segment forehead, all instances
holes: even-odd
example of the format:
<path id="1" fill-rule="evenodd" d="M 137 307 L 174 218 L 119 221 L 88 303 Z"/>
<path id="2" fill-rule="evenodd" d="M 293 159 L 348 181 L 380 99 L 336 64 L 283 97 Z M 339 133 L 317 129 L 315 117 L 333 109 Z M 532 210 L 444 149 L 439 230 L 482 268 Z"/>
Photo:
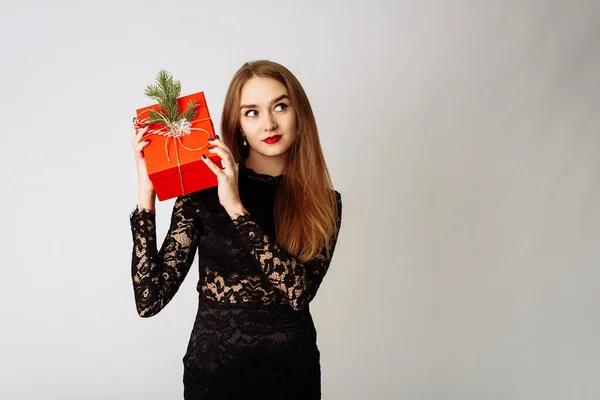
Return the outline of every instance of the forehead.
<path id="1" fill-rule="evenodd" d="M 241 95 L 241 104 L 259 104 L 263 103 L 268 104 L 271 100 L 284 94 L 289 95 L 285 85 L 275 79 L 266 77 L 257 77 L 255 76 L 246 82 L 242 88 Z"/>

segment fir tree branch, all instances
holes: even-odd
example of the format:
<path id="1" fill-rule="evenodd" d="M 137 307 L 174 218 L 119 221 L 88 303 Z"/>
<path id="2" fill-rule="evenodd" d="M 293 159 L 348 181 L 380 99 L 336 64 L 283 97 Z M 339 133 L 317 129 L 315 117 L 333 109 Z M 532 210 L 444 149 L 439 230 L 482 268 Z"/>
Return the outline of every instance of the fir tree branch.
<path id="1" fill-rule="evenodd" d="M 145 90 L 145 95 L 153 99 L 159 104 L 160 110 L 151 110 L 148 119 L 148 123 L 159 123 L 170 130 L 176 122 L 183 118 L 191 121 L 197 114 L 196 110 L 199 105 L 191 99 L 185 112 L 181 113 L 177 100 L 180 96 L 181 92 L 181 83 L 174 80 L 171 74 L 165 70 L 160 70 L 157 75 L 156 80 L 156 84 L 148 85 Z"/>
<path id="2" fill-rule="evenodd" d="M 188 103 L 186 111 L 181 114 L 179 119 L 183 119 L 184 118 L 189 121 L 196 117 L 197 113 L 198 103 L 194 100 L 190 100 Z"/>
<path id="3" fill-rule="evenodd" d="M 173 128 L 172 127 L 172 124 L 168 117 L 166 116 L 162 113 L 155 110 L 151 110 L 150 113 L 148 120 L 148 123 L 158 123 L 169 129 Z"/>

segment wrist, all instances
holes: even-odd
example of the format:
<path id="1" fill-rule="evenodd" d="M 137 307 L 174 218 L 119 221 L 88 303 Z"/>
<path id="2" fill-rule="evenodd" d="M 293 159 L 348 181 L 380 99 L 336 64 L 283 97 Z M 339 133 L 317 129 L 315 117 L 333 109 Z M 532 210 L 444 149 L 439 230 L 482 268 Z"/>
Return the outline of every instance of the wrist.
<path id="1" fill-rule="evenodd" d="M 139 193 L 138 199 L 138 203 L 139 207 L 144 208 L 148 210 L 155 210 L 156 195 L 153 189 L 147 190 L 144 188 L 140 188 Z"/>
<path id="2" fill-rule="evenodd" d="M 148 188 L 150 189 L 140 187 L 138 191 L 138 194 L 140 198 L 149 199 L 147 200 L 154 199 L 156 195 L 156 194 L 155 190 L 152 188 Z"/>
<path id="3" fill-rule="evenodd" d="M 247 213 L 247 211 L 241 202 L 238 202 L 223 206 L 231 219 L 235 219 L 239 216 Z"/>

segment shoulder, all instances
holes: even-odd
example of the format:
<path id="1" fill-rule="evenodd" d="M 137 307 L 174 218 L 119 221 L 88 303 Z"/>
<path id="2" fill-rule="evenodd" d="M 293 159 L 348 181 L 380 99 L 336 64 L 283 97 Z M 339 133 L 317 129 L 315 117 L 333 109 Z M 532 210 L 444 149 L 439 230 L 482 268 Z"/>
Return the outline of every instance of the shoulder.
<path id="1" fill-rule="evenodd" d="M 335 196 L 336 202 L 339 205 L 337 206 L 341 206 L 342 202 L 342 197 L 340 192 L 334 189 L 333 190 Z"/>
<path id="2" fill-rule="evenodd" d="M 337 212 L 339 216 L 341 216 L 342 210 L 342 198 L 341 193 L 336 190 L 333 190 L 335 196 L 337 208 Z"/>
<path id="3" fill-rule="evenodd" d="M 336 199 L 339 202 L 341 202 L 341 193 L 338 191 L 334 189 L 333 191 L 334 191 Z"/>

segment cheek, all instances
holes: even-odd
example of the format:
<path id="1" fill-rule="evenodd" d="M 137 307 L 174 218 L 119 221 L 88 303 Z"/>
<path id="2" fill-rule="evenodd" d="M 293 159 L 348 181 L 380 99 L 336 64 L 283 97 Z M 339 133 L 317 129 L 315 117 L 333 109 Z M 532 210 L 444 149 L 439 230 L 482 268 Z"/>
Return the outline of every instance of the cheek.
<path id="1" fill-rule="evenodd" d="M 255 130 L 254 125 L 256 125 L 252 123 L 252 121 L 245 119 L 247 120 L 242 119 L 241 121 L 240 119 L 240 126 L 242 131 L 247 135 L 251 135 L 255 132 L 252 132 Z"/>
<path id="2" fill-rule="evenodd" d="M 291 130 L 295 130 L 297 125 L 296 118 L 295 114 L 292 113 L 292 114 L 285 116 L 284 121 L 286 127 Z"/>

